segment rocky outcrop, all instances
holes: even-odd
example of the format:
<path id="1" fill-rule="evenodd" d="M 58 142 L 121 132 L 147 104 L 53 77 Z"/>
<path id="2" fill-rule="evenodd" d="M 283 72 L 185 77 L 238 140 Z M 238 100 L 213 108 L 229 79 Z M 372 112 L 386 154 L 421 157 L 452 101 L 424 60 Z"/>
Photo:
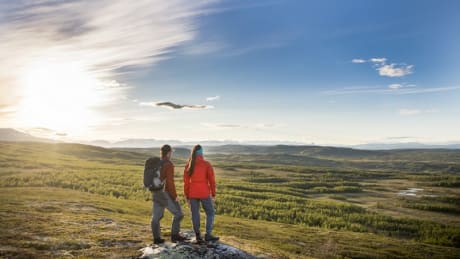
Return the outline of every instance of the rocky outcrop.
<path id="1" fill-rule="evenodd" d="M 187 231 L 182 233 L 182 234 L 190 239 L 190 241 L 179 243 L 173 243 L 167 242 L 163 244 L 149 246 L 141 249 L 142 254 L 141 258 L 145 259 L 150 258 L 257 258 L 234 247 L 218 242 L 207 242 L 199 243 L 195 242 L 193 231 Z"/>

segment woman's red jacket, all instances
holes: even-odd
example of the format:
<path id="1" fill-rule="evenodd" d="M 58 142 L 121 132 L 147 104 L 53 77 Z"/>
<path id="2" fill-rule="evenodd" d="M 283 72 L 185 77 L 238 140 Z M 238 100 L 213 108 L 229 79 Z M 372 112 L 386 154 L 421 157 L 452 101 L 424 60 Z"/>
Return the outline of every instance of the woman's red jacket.
<path id="1" fill-rule="evenodd" d="M 210 196 L 215 197 L 216 195 L 216 191 L 215 178 L 213 169 L 211 165 L 208 161 L 204 160 L 203 156 L 198 155 L 196 157 L 194 170 L 191 176 L 189 175 L 188 170 L 189 164 L 185 165 L 183 180 L 184 178 L 184 192 L 186 199 L 196 198 L 197 199 L 204 199 L 210 197 Z"/>

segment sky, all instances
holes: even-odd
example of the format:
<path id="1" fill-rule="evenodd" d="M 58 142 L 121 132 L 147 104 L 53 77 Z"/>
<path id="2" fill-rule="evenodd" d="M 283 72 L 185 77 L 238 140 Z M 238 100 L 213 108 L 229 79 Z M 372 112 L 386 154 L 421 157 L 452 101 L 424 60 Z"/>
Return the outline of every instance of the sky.
<path id="1" fill-rule="evenodd" d="M 214 140 L 291 142 L 326 145 L 350 145 L 368 143 L 397 143 L 401 142 L 460 143 L 460 2 L 452 0 L 438 1 L 387 1 L 349 0 L 304 1 L 298 0 L 274 1 L 152 0 L 122 1 L 105 0 L 97 1 L 12 1 L 0 0 L 0 128 L 13 128 L 39 136 L 68 141 L 102 139 L 112 141 L 137 138 L 193 141 Z"/>

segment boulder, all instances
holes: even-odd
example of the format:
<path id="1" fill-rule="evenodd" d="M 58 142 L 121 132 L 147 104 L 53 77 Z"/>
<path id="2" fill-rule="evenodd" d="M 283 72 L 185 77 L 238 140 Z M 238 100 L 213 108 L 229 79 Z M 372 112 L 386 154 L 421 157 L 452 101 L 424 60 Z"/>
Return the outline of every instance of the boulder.
<path id="1" fill-rule="evenodd" d="M 197 243 L 193 231 L 189 230 L 182 233 L 185 236 L 191 240 L 179 243 L 164 242 L 166 243 L 159 245 L 152 245 L 141 249 L 142 255 L 139 257 L 143 259 L 152 258 L 257 258 L 234 247 L 218 242 L 207 242 Z"/>

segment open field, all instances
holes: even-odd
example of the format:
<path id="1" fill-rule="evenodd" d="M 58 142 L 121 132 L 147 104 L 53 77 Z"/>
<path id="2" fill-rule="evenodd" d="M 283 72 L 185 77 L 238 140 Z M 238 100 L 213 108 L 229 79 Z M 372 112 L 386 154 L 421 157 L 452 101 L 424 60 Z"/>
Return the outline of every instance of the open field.
<path id="1" fill-rule="evenodd" d="M 460 174 L 460 151 L 440 151 L 438 150 L 381 152 L 330 150 L 326 148 L 313 150 L 283 147 L 284 150 L 235 154 L 239 152 L 215 152 L 207 157 L 215 166 L 218 187 L 216 233 L 227 243 L 257 255 L 276 257 L 349 257 L 360 258 L 385 257 L 452 258 L 460 256 Z M 143 164 L 149 150 L 116 150 L 73 144 L 51 144 L 2 142 L 0 146 L 0 172 L 1 256 L 35 257 L 64 256 L 111 257 L 127 257 L 139 255 L 138 249 L 152 242 L 149 226 L 151 208 L 150 194 L 141 188 Z M 175 157 L 177 187 L 181 193 L 181 180 L 185 157 Z M 190 216 L 184 201 L 182 202 L 186 216 L 182 227 L 190 229 Z M 163 221 L 165 235 L 169 234 L 168 226 L 170 218 L 166 216 Z"/>

